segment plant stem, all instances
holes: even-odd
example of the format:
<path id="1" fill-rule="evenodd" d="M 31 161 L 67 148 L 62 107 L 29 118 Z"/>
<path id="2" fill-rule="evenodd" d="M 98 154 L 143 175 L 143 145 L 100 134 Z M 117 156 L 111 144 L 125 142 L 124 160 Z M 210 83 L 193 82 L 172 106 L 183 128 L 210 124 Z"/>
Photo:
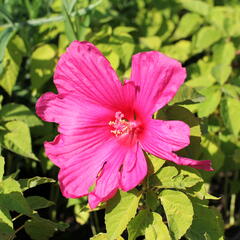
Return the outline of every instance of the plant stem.
<path id="1" fill-rule="evenodd" d="M 231 193 L 230 208 L 229 224 L 231 226 L 235 225 L 235 218 L 234 213 L 235 215 L 236 198 L 236 193 L 232 194 Z M 239 174 L 239 172 L 237 171 L 235 172 L 234 173 L 234 180 L 237 181 Z"/>
<path id="2" fill-rule="evenodd" d="M 22 216 L 24 215 L 22 214 L 17 215 L 14 219 L 13 217 L 12 221 L 15 221 Z"/>
<path id="3" fill-rule="evenodd" d="M 96 211 L 94 211 L 93 214 L 95 224 L 96 228 L 96 232 L 99 233 L 100 231 L 100 227 L 98 217 Z"/>
<path id="4" fill-rule="evenodd" d="M 95 236 L 97 233 L 94 222 L 93 217 L 92 213 L 91 215 L 90 213 L 90 225 L 93 236 Z"/>
<path id="5" fill-rule="evenodd" d="M 34 26 L 38 26 L 43 24 L 55 22 L 59 22 L 64 21 L 64 16 L 62 15 L 56 15 L 58 16 L 51 17 L 34 19 L 30 19 L 24 22 L 18 22 L 12 23 L 17 27 L 23 27 L 26 25 Z M 79 11 L 74 12 L 69 16 L 73 17 L 77 15 L 80 16 L 82 16 L 86 14 L 91 10 L 97 6 L 102 2 L 102 0 L 98 0 L 97 2 L 92 4 L 85 8 L 79 10 Z M 3 24 L 5 25 L 0 25 L 0 28 L 6 28 L 12 26 L 12 24 Z"/>
<path id="6" fill-rule="evenodd" d="M 24 225 L 21 226 L 15 231 L 14 235 L 12 235 L 9 239 L 9 240 L 13 240 L 16 236 L 17 233 L 24 228 Z"/>

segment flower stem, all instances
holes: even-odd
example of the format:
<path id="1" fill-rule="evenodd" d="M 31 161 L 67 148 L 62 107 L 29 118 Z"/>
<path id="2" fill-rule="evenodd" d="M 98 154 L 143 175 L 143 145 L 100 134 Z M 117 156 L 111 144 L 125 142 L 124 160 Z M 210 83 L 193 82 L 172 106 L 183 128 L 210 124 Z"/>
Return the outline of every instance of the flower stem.
<path id="1" fill-rule="evenodd" d="M 235 218 L 234 213 L 235 215 L 236 198 L 236 193 L 232 193 L 234 194 L 231 194 L 230 206 L 229 221 L 229 225 L 231 226 L 235 225 Z M 234 180 L 236 181 L 238 179 L 239 173 L 237 170 L 234 175 Z"/>

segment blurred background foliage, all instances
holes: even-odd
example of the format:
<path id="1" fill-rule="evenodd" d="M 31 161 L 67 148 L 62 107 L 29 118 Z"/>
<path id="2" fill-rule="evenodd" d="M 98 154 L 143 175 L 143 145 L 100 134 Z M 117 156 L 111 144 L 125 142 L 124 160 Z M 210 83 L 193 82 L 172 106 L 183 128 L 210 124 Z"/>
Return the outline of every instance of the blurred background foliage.
<path id="1" fill-rule="evenodd" d="M 0 99 L 1 103 L 0 116 L 0 139 L 2 156 L 0 162 L 0 226 L 4 231 L 0 232 L 1 239 L 14 239 L 15 233 L 18 239 L 29 239 L 44 240 L 56 236 L 51 239 L 76 239 L 76 233 L 79 239 L 88 239 L 94 234 L 105 231 L 102 211 L 89 213 L 85 198 L 75 200 L 62 198 L 56 182 L 58 169 L 44 155 L 43 141 L 52 140 L 56 133 L 56 125 L 49 123 L 44 123 L 35 116 L 34 107 L 36 101 L 43 92 L 56 91 L 52 79 L 55 66 L 59 57 L 72 40 L 86 40 L 95 44 L 109 60 L 122 80 L 130 77 L 131 55 L 141 51 L 157 50 L 182 62 L 188 73 L 186 82 L 172 102 L 156 115 L 162 119 L 178 119 L 188 122 L 192 128 L 191 146 L 185 149 L 181 154 L 200 159 L 212 159 L 214 172 L 209 173 L 201 172 L 207 191 L 218 198 L 209 202 L 220 211 L 223 217 L 226 239 L 240 239 L 240 204 L 239 200 L 240 186 L 239 182 L 240 160 L 240 98 L 240 4 L 238 0 L 121 0 L 4 0 L 0 0 Z M 218 236 L 214 238 L 193 238 L 189 232 L 186 239 L 223 239 Z M 67 229 L 65 232 L 53 232 Z M 38 234 L 44 227 L 46 230 Z M 24 227 L 26 231 L 19 231 Z M 103 235 L 99 239 L 105 239 Z"/>

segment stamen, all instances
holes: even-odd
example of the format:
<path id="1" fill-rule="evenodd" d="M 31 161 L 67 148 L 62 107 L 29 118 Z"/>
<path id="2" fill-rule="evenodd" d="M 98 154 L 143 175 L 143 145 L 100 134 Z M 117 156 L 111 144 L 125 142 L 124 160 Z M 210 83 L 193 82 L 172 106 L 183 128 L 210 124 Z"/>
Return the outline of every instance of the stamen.
<path id="1" fill-rule="evenodd" d="M 115 116 L 116 120 L 115 121 L 111 121 L 109 122 L 109 126 L 113 127 L 113 130 L 111 130 L 111 134 L 112 133 L 117 136 L 124 135 L 131 133 L 136 126 L 136 123 L 134 122 L 130 122 L 126 119 L 124 119 L 124 114 L 123 114 L 120 112 L 116 112 Z"/>

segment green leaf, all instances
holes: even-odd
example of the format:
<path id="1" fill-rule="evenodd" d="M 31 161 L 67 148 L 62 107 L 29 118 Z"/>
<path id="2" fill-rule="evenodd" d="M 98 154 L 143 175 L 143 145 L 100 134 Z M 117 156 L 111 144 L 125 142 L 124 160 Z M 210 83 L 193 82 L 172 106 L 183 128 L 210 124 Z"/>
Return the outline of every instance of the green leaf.
<path id="1" fill-rule="evenodd" d="M 89 209 L 85 207 L 82 207 L 78 204 L 74 206 L 74 213 L 76 221 L 77 222 L 82 225 L 86 224 L 89 219 L 90 216 Z"/>
<path id="2" fill-rule="evenodd" d="M 0 199 L 0 206 L 2 206 L 9 210 L 24 214 L 28 216 L 30 216 L 32 215 L 32 211 L 23 195 L 21 191 L 20 185 L 17 181 L 12 178 L 9 177 L 3 181 L 0 187 L 1 196 Z"/>
<path id="3" fill-rule="evenodd" d="M 111 65 L 115 70 L 118 69 L 120 63 L 120 59 L 118 54 L 112 51 L 111 52 L 107 57 L 107 58 L 111 64 Z"/>
<path id="4" fill-rule="evenodd" d="M 229 84 L 224 84 L 221 89 L 222 89 L 222 90 L 225 94 L 234 98 L 237 98 L 240 92 L 240 87 L 235 85 Z"/>
<path id="5" fill-rule="evenodd" d="M 234 46 L 232 42 L 222 42 L 215 44 L 213 47 L 213 61 L 217 64 L 224 64 L 228 65 L 231 64 L 232 60 L 234 59 L 236 55 L 235 54 L 236 51 Z"/>
<path id="6" fill-rule="evenodd" d="M 141 210 L 136 217 L 131 220 L 128 226 L 128 228 L 129 240 L 134 240 L 138 237 L 144 235 L 145 235 L 146 239 L 147 240 L 160 240 L 162 239 L 167 240 L 171 240 L 167 226 L 163 223 L 162 218 L 158 213 L 147 211 L 149 210 Z"/>
<path id="7" fill-rule="evenodd" d="M 209 5 L 206 3 L 202 1 L 198 0 L 177 0 L 177 2 L 181 3 L 183 7 L 184 8 L 192 12 L 197 13 L 203 16 L 207 16 L 209 13 L 210 9 L 210 5 Z"/>
<path id="8" fill-rule="evenodd" d="M 198 183 L 204 181 L 198 175 L 190 174 L 186 171 L 179 172 L 177 168 L 172 166 L 168 166 L 160 169 L 160 170 L 157 174 L 153 175 L 150 179 L 150 185 L 156 187 L 163 188 L 167 188 L 184 189 L 192 187 Z"/>
<path id="9" fill-rule="evenodd" d="M 162 239 L 166 240 L 170 240 L 172 239 L 169 232 L 167 227 L 164 223 L 161 216 L 157 213 L 153 212 L 152 214 L 153 218 L 153 222 L 148 226 L 147 227 L 145 233 L 145 239 L 148 240 L 162 240 Z"/>
<path id="10" fill-rule="evenodd" d="M 170 102 L 169 104 L 172 105 L 176 103 L 180 103 L 184 104 L 184 102 L 189 100 L 193 102 L 202 102 L 204 99 L 204 97 L 200 94 L 194 90 L 195 89 L 186 85 L 184 83 L 179 89 L 174 97 Z"/>
<path id="11" fill-rule="evenodd" d="M 227 98 L 223 100 L 221 104 L 221 115 L 225 124 L 233 134 L 237 137 L 239 133 L 240 129 L 239 118 L 240 120 L 240 102 L 238 99 L 232 98 Z"/>
<path id="12" fill-rule="evenodd" d="M 157 36 L 149 36 L 147 37 L 141 37 L 140 40 L 140 44 L 141 48 L 145 49 L 146 48 L 154 50 L 159 50 L 162 42 L 161 43 L 161 38 Z"/>
<path id="13" fill-rule="evenodd" d="M 106 233 L 100 233 L 96 235 L 93 237 L 89 239 L 91 240 L 108 240 L 108 237 Z M 119 237 L 114 240 L 125 240 L 121 237 Z"/>
<path id="14" fill-rule="evenodd" d="M 25 49 L 23 42 L 21 38 L 17 36 L 14 36 L 8 44 L 5 54 L 4 59 L 4 70 L 0 75 L 0 85 L 10 96 L 15 85 L 18 75 L 19 72 L 22 59 Z"/>
<path id="15" fill-rule="evenodd" d="M 155 211 L 160 204 L 158 198 L 157 194 L 153 191 L 152 190 L 148 190 L 146 193 L 146 203 L 149 208 L 154 211 Z"/>
<path id="16" fill-rule="evenodd" d="M 135 48 L 134 42 L 132 37 L 130 34 L 126 33 L 122 33 L 118 35 L 114 35 L 110 38 L 109 43 L 108 45 L 111 46 L 113 51 L 119 55 L 121 60 L 126 68 L 128 67 L 133 53 Z"/>
<path id="17" fill-rule="evenodd" d="M 0 157 L 0 181 L 1 183 L 4 173 L 4 168 L 5 162 L 3 157 L 1 155 Z"/>
<path id="18" fill-rule="evenodd" d="M 135 216 L 138 207 L 138 203 L 140 199 L 141 195 L 141 193 L 135 189 L 132 190 L 128 192 L 124 192 L 120 191 L 115 195 L 116 196 L 107 202 L 105 218 L 106 229 L 107 229 L 108 240 L 114 240 L 122 234 L 122 233 L 126 228 L 131 218 Z"/>
<path id="19" fill-rule="evenodd" d="M 27 189 L 33 188 L 39 185 L 47 183 L 54 183 L 55 181 L 55 180 L 50 178 L 44 177 L 35 176 L 35 177 L 28 179 L 21 179 L 18 181 L 21 187 L 22 191 L 29 190 Z"/>
<path id="20" fill-rule="evenodd" d="M 40 196 L 30 196 L 26 198 L 27 201 L 31 209 L 36 210 L 49 207 L 55 204 L 55 203 L 44 198 Z"/>
<path id="21" fill-rule="evenodd" d="M 209 240 L 207 239 L 216 240 L 223 240 L 224 238 L 223 233 L 224 225 L 219 212 L 215 208 L 211 208 L 202 204 L 200 201 L 196 201 L 196 198 L 193 202 L 194 212 L 195 212 L 191 228 L 187 231 L 186 236 L 188 240 Z M 207 235 L 210 237 L 206 238 L 206 236 Z"/>
<path id="22" fill-rule="evenodd" d="M 151 174 L 155 173 L 164 165 L 165 161 L 165 160 L 159 158 L 151 154 L 147 154 L 148 170 L 149 173 Z"/>
<path id="23" fill-rule="evenodd" d="M 1 204 L 0 213 L 0 227 L 2 222 L 3 223 L 5 224 L 10 228 L 6 228 L 6 230 L 11 229 L 13 230 L 13 224 L 10 212 L 9 213 L 9 209 L 8 209 L 2 205 Z M 0 228 L 2 231 L 1 227 Z M 1 235 L 1 231 L 0 233 Z"/>
<path id="24" fill-rule="evenodd" d="M 202 16 L 201 18 L 198 14 L 192 13 L 186 13 L 181 19 L 177 28 L 175 32 L 174 31 L 173 39 L 175 40 L 188 37 L 189 36 L 193 33 L 199 28 L 203 21 Z"/>
<path id="25" fill-rule="evenodd" d="M 147 210 L 141 210 L 129 223 L 127 228 L 128 232 L 128 240 L 134 240 L 139 236 L 141 236 L 145 234 L 145 231 L 147 227 L 148 226 L 153 222 L 153 218 L 152 213 Z"/>
<path id="26" fill-rule="evenodd" d="M 27 107 L 23 105 L 14 103 L 12 103 L 4 105 L 0 111 L 0 119 L 3 121 L 10 121 L 17 120 L 25 122 L 29 127 L 40 126 L 42 126 L 43 125 L 41 121 L 37 118 L 35 114 L 31 112 L 31 110 Z"/>
<path id="27" fill-rule="evenodd" d="M 185 83 L 188 86 L 195 88 L 206 88 L 212 86 L 216 81 L 216 80 L 212 75 L 212 69 L 215 65 L 215 63 L 210 61 L 207 57 L 205 57 L 197 62 L 197 64 L 193 64 L 192 66 L 193 72 L 191 76 L 191 79 Z"/>
<path id="28" fill-rule="evenodd" d="M 52 77 L 54 69 L 56 62 L 57 52 L 57 48 L 55 45 L 51 44 L 45 44 L 35 49 L 35 50 L 32 54 L 31 58 L 30 73 L 31 80 L 33 89 L 34 88 L 39 89 Z"/>
<path id="29" fill-rule="evenodd" d="M 13 237 L 15 232 L 14 229 L 5 223 L 1 221 L 1 218 L 0 220 L 0 239 L 3 240 L 8 240 L 12 238 L 10 237 Z M 0 211 L 1 213 L 1 209 Z"/>
<path id="30" fill-rule="evenodd" d="M 3 146 L 7 149 L 22 156 L 37 160 L 36 156 L 32 153 L 31 139 L 30 132 L 28 127 L 24 122 L 18 121 L 9 121 L 11 122 L 7 122 L 4 126 L 6 128 L 7 132 L 3 134 Z"/>
<path id="31" fill-rule="evenodd" d="M 202 93 L 205 97 L 205 101 L 199 104 L 198 111 L 198 115 L 200 118 L 209 116 L 211 114 L 216 110 L 220 102 L 221 98 L 221 93 L 220 89 L 219 89 L 215 87 L 209 87 L 208 89 L 204 89 L 204 93 L 202 90 L 201 95 Z"/>
<path id="32" fill-rule="evenodd" d="M 163 190 L 160 194 L 161 203 L 163 206 L 167 219 L 169 228 L 171 233 L 173 237 L 173 239 L 179 239 L 184 235 L 191 225 L 192 223 L 194 213 L 192 204 L 188 197 L 183 193 L 178 191 L 172 190 Z"/>
<path id="33" fill-rule="evenodd" d="M 59 230 L 62 231 L 63 231 L 68 227 L 67 224 L 61 223 L 56 223 L 46 219 L 42 218 L 38 216 L 35 216 L 35 217 L 25 222 L 24 226 L 26 233 L 30 236 L 32 240 L 47 240 L 54 235 L 55 231 Z"/>
<path id="34" fill-rule="evenodd" d="M 216 136 L 207 135 L 202 138 L 201 146 L 202 144 L 203 150 L 202 155 L 202 159 L 207 159 L 211 160 L 212 166 L 214 170 L 215 171 L 209 172 L 202 171 L 201 173 L 204 177 L 206 180 L 206 176 L 211 176 L 215 174 L 223 165 L 224 161 L 226 157 L 223 152 L 221 146 L 221 142 L 217 136 Z"/>
<path id="35" fill-rule="evenodd" d="M 221 65 L 223 64 L 215 66 L 212 70 L 212 73 L 216 80 L 222 85 L 224 85 L 224 84 L 228 79 L 232 71 L 232 68 L 231 67 L 227 65 Z"/>
<path id="36" fill-rule="evenodd" d="M 197 34 L 196 36 L 192 41 L 192 48 L 195 54 L 196 53 L 200 52 L 206 49 L 216 42 L 221 38 L 221 34 L 218 29 L 217 29 L 212 26 L 206 26 L 202 28 L 201 29 Z"/>
<path id="37" fill-rule="evenodd" d="M 67 0 L 62 0 L 62 12 L 63 12 L 65 28 L 66 34 L 69 40 L 72 41 L 77 40 L 77 33 L 75 31 L 72 19 L 71 18 L 69 11 L 68 2 Z"/>
<path id="38" fill-rule="evenodd" d="M 191 51 L 191 42 L 186 40 L 181 40 L 176 43 L 172 45 L 167 45 L 162 48 L 161 51 L 170 57 L 171 57 L 183 62 L 187 60 L 189 58 Z"/>
<path id="39" fill-rule="evenodd" d="M 4 66 L 4 63 L 3 62 L 6 49 L 9 42 L 13 36 L 15 32 L 14 28 L 10 27 L 5 29 L 0 32 L 0 75 L 2 74 Z"/>

